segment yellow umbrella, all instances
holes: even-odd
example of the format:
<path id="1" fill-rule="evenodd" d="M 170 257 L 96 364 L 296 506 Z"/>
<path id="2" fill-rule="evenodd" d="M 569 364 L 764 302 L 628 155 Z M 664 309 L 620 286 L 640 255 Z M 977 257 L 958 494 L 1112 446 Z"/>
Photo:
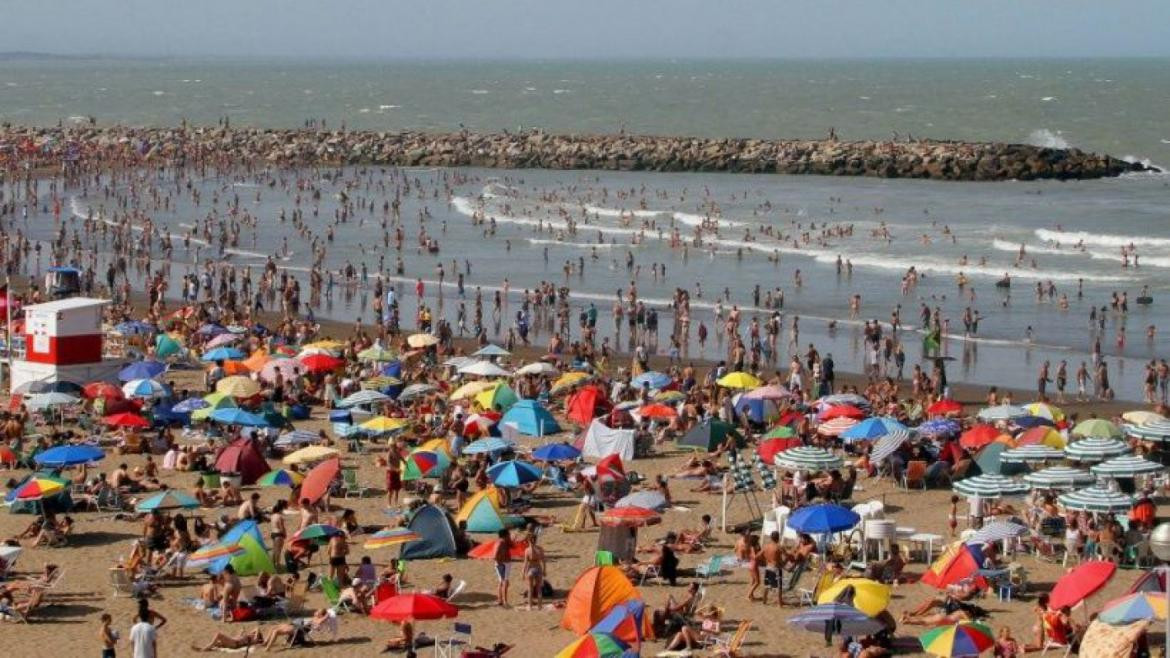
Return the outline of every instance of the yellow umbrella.
<path id="1" fill-rule="evenodd" d="M 1136 425 L 1145 425 L 1156 421 L 1160 422 L 1167 419 L 1161 415 L 1150 411 L 1142 410 L 1135 410 L 1123 413 L 1122 418 L 1127 422 Z"/>
<path id="2" fill-rule="evenodd" d="M 398 418 L 392 418 L 384 416 L 377 416 L 361 424 L 359 427 L 370 432 L 379 433 L 386 433 L 396 431 L 406 427 L 408 424 L 406 420 Z"/>
<path id="3" fill-rule="evenodd" d="M 246 359 L 242 361 L 243 365 L 253 372 L 259 372 L 263 367 L 271 358 L 266 350 L 260 349 L 256 351 Z"/>
<path id="4" fill-rule="evenodd" d="M 473 397 L 486 390 L 491 389 L 498 385 L 499 381 L 478 380 L 465 384 L 454 391 L 449 397 L 450 400 L 459 400 Z"/>
<path id="5" fill-rule="evenodd" d="M 451 451 L 448 440 L 444 438 L 435 438 L 421 444 L 416 450 L 427 451 L 444 454 L 448 457 L 453 459 L 454 455 Z"/>
<path id="6" fill-rule="evenodd" d="M 313 445 L 298 450 L 284 457 L 282 461 L 285 465 L 301 464 L 317 462 L 339 455 L 339 452 L 335 449 L 323 446 Z"/>
<path id="7" fill-rule="evenodd" d="M 556 393 L 592 378 L 592 375 L 589 373 L 577 371 L 568 372 L 560 376 L 553 384 L 550 391 Z"/>
<path id="8" fill-rule="evenodd" d="M 219 381 L 216 386 L 216 391 L 223 394 L 238 398 L 246 398 L 257 394 L 260 390 L 260 385 L 248 377 L 238 375 L 225 378 Z"/>
<path id="9" fill-rule="evenodd" d="M 837 581 L 830 586 L 818 597 L 817 603 L 822 604 L 837 601 L 845 589 L 851 587 L 853 591 L 852 602 L 853 607 L 872 617 L 877 615 L 888 607 L 891 596 L 891 587 L 873 580 L 861 578 L 848 578 Z"/>
<path id="10" fill-rule="evenodd" d="M 438 338 L 430 334 L 422 333 L 417 333 L 407 337 L 407 343 L 410 347 L 417 348 L 423 348 L 435 345 L 439 342 Z"/>
<path id="11" fill-rule="evenodd" d="M 1065 418 L 1065 414 L 1060 408 L 1050 404 L 1042 402 L 1034 402 L 1024 406 L 1030 415 L 1046 418 L 1055 422 L 1059 422 Z"/>
<path id="12" fill-rule="evenodd" d="M 331 339 L 325 339 L 303 345 L 301 349 L 319 349 L 329 351 L 335 351 L 343 349 L 346 346 L 343 342 Z"/>
<path id="13" fill-rule="evenodd" d="M 717 384 L 723 387 L 739 389 L 749 389 L 756 388 L 762 385 L 761 381 L 753 375 L 740 371 L 732 372 L 717 380 Z"/>

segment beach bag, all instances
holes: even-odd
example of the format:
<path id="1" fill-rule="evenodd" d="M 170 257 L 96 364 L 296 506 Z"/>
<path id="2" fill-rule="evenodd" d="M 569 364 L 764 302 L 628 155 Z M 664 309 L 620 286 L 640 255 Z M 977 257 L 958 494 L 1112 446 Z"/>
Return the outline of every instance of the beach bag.
<path id="1" fill-rule="evenodd" d="M 257 616 L 256 610 L 248 605 L 246 602 L 241 602 L 232 612 L 232 620 L 235 622 L 243 622 L 255 620 Z"/>

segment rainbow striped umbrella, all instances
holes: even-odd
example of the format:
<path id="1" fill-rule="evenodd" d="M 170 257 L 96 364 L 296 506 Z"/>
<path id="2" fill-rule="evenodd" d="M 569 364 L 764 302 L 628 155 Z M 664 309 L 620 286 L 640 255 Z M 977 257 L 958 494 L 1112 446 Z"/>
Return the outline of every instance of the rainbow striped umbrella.
<path id="1" fill-rule="evenodd" d="M 628 646 L 609 633 L 592 632 L 580 637 L 556 654 L 555 658 L 619 658 L 623 656 Z"/>
<path id="2" fill-rule="evenodd" d="M 995 642 L 994 634 L 988 626 L 975 622 L 961 622 L 956 624 L 934 628 L 920 637 L 920 642 L 927 653 L 945 658 L 971 657 L 977 656 L 993 646 Z"/>
<path id="3" fill-rule="evenodd" d="M 53 496 L 61 492 L 65 487 L 65 483 L 61 481 L 42 477 L 33 477 L 24 483 L 16 492 L 15 498 L 20 500 L 31 501 Z"/>
<path id="4" fill-rule="evenodd" d="M 408 528 L 402 527 L 397 528 L 389 528 L 379 531 L 371 536 L 363 545 L 365 549 L 374 549 L 392 546 L 420 539 L 422 537 Z"/>
<path id="5" fill-rule="evenodd" d="M 202 547 L 191 553 L 186 562 L 186 566 L 191 567 L 195 567 L 205 565 L 222 558 L 229 557 L 233 557 L 244 553 L 245 549 L 238 544 L 234 543 L 230 544 L 217 543 Z"/>
<path id="6" fill-rule="evenodd" d="M 1168 611 L 1166 602 L 1162 593 L 1137 592 L 1109 602 L 1099 616 L 1100 621 L 1113 625 L 1126 625 L 1139 620 L 1166 620 Z"/>
<path id="7" fill-rule="evenodd" d="M 448 459 L 436 452 L 425 450 L 415 450 L 405 457 L 405 465 L 403 473 L 403 479 L 409 481 L 424 478 L 438 476 L 450 463 Z"/>
<path id="8" fill-rule="evenodd" d="M 293 471 L 285 469 L 276 469 L 268 472 L 263 475 L 257 480 L 257 484 L 261 486 L 285 486 L 292 487 L 299 486 L 304 478 L 303 474 Z"/>

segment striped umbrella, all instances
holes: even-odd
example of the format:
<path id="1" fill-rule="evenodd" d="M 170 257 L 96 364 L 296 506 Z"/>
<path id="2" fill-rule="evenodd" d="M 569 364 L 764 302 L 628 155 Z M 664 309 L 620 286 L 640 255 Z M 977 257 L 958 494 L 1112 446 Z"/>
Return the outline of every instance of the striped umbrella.
<path id="1" fill-rule="evenodd" d="M 935 628 L 922 635 L 919 640 L 925 652 L 943 658 L 974 657 L 993 647 L 995 643 L 995 637 L 991 628 L 981 623 L 973 622 L 960 622 L 955 624 Z"/>
<path id="2" fill-rule="evenodd" d="M 841 416 L 829 420 L 822 423 L 817 426 L 817 432 L 826 436 L 838 436 L 858 423 L 858 420 L 850 417 Z"/>
<path id="3" fill-rule="evenodd" d="M 499 452 L 514 448 L 515 444 L 499 437 L 490 437 L 490 436 L 478 440 L 466 446 L 463 450 L 463 454 L 475 454 Z"/>
<path id="4" fill-rule="evenodd" d="M 1094 474 L 1101 477 L 1126 478 L 1133 477 L 1137 475 L 1159 472 L 1163 470 L 1163 465 L 1136 455 L 1125 455 L 1116 457 L 1090 467 L 1090 471 Z"/>
<path id="5" fill-rule="evenodd" d="M 1073 489 L 1093 484 L 1096 480 L 1095 476 L 1083 470 L 1064 466 L 1054 466 L 1025 475 L 1023 479 L 1034 488 L 1045 489 Z"/>
<path id="6" fill-rule="evenodd" d="M 1065 457 L 1064 451 L 1051 447 L 1045 445 L 1033 444 L 1010 449 L 1003 452 L 1000 456 L 1001 462 L 1008 463 L 1042 462 L 1047 461 L 1060 460 Z"/>
<path id="7" fill-rule="evenodd" d="M 1110 513 L 1120 513 L 1129 511 L 1134 506 L 1134 499 L 1127 495 L 1096 486 L 1086 488 L 1061 495 L 1058 499 L 1060 504 L 1068 509 Z"/>
<path id="8" fill-rule="evenodd" d="M 65 487 L 65 482 L 59 480 L 42 477 L 32 477 L 17 489 L 14 497 L 19 500 L 28 501 L 39 500 L 46 497 L 51 497 L 63 491 Z"/>
<path id="9" fill-rule="evenodd" d="M 981 544 L 1009 540 L 1027 533 L 1029 529 L 1023 525 L 1009 521 L 997 520 L 986 524 L 965 541 L 970 544 Z"/>
<path id="10" fill-rule="evenodd" d="M 1104 461 L 1109 458 L 1129 453 L 1131 448 L 1125 443 L 1116 439 L 1104 438 L 1085 438 L 1071 443 L 1065 447 L 1065 454 L 1070 459 L 1082 461 Z"/>
<path id="11" fill-rule="evenodd" d="M 977 495 L 986 498 L 994 498 L 1023 495 L 1028 492 L 1029 487 L 1025 484 L 1001 475 L 985 473 L 977 476 L 958 481 L 953 485 L 953 490 L 963 495 L 972 496 Z"/>
<path id="12" fill-rule="evenodd" d="M 983 421 L 994 422 L 1004 420 L 1009 420 L 1029 415 L 1028 410 L 1023 407 L 1009 404 L 1003 404 L 985 408 L 979 411 L 978 418 Z"/>
<path id="13" fill-rule="evenodd" d="M 185 563 L 185 567 L 196 567 L 203 566 L 220 559 L 240 555 L 246 552 L 245 548 L 236 543 L 229 544 L 215 543 L 198 549 L 189 555 Z"/>
<path id="14" fill-rule="evenodd" d="M 123 385 L 122 390 L 125 397 L 130 398 L 150 398 L 159 397 L 167 393 L 164 385 L 156 380 L 150 379 L 137 379 L 130 381 Z"/>
<path id="15" fill-rule="evenodd" d="M 787 623 L 814 632 L 823 632 L 827 638 L 839 634 L 853 636 L 869 635 L 882 629 L 882 624 L 851 605 L 838 602 L 829 602 L 805 610 L 787 619 Z"/>
<path id="16" fill-rule="evenodd" d="M 1162 419 L 1138 425 L 1127 425 L 1123 426 L 1124 431 L 1130 435 L 1144 440 L 1165 442 L 1170 440 L 1170 420 Z"/>
<path id="17" fill-rule="evenodd" d="M 910 433 L 906 430 L 896 430 L 880 438 L 874 445 L 871 454 L 871 462 L 875 464 L 879 464 L 899 449 L 905 443 L 910 439 Z"/>
<path id="18" fill-rule="evenodd" d="M 887 435 L 892 431 L 901 430 L 907 430 L 906 426 L 895 419 L 890 417 L 871 417 L 859 422 L 840 434 L 841 439 L 858 440 L 874 440 Z"/>
<path id="19" fill-rule="evenodd" d="M 346 397 L 340 402 L 340 406 L 347 407 L 374 404 L 390 400 L 389 396 L 377 390 L 361 390 Z"/>
<path id="20" fill-rule="evenodd" d="M 773 460 L 775 465 L 785 468 L 815 471 L 828 470 L 843 467 L 843 459 L 821 448 L 813 446 L 799 446 L 782 452 L 776 455 Z"/>
<path id="21" fill-rule="evenodd" d="M 295 487 L 301 484 L 305 476 L 298 472 L 282 469 L 274 469 L 264 474 L 257 480 L 256 484 L 260 486 L 282 486 Z"/>
<path id="22" fill-rule="evenodd" d="M 1167 617 L 1167 603 L 1162 593 L 1142 592 L 1136 592 L 1107 603 L 1098 618 L 1102 621 L 1112 625 L 1125 625 L 1142 620 L 1159 620 L 1164 621 Z"/>
<path id="23" fill-rule="evenodd" d="M 413 541 L 422 537 L 408 528 L 402 527 L 388 528 L 374 533 L 362 546 L 367 549 L 374 549 L 387 547 Z"/>

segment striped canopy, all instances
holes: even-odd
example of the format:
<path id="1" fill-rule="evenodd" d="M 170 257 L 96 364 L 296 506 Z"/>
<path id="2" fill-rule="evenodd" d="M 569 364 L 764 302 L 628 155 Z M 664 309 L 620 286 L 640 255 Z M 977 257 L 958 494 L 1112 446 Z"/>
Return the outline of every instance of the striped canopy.
<path id="1" fill-rule="evenodd" d="M 1096 512 L 1115 513 L 1128 512 L 1134 505 L 1134 499 L 1126 494 L 1109 490 L 1101 487 L 1094 486 L 1061 495 L 1058 499 L 1060 504 L 1067 509 Z"/>
<path id="2" fill-rule="evenodd" d="M 1029 415 L 1028 410 L 1020 406 L 1005 404 L 984 408 L 977 413 L 980 420 L 992 422 L 1003 420 L 1009 420 Z"/>
<path id="3" fill-rule="evenodd" d="M 968 544 L 981 544 L 1012 539 L 1028 532 L 1028 528 L 1023 525 L 1009 521 L 997 520 L 986 524 L 966 540 Z"/>
<path id="4" fill-rule="evenodd" d="M 1023 495 L 1028 492 L 1029 487 L 1025 484 L 1001 475 L 984 473 L 980 475 L 955 482 L 953 489 L 958 493 L 969 496 L 976 495 L 987 498 L 994 498 Z"/>
<path id="5" fill-rule="evenodd" d="M 1065 449 L 1066 456 L 1070 459 L 1082 461 L 1103 461 L 1110 458 L 1129 453 L 1131 448 L 1125 443 L 1116 439 L 1102 438 L 1085 438 L 1068 444 Z"/>
<path id="6" fill-rule="evenodd" d="M 871 452 L 871 463 L 879 464 L 891 455 L 902 446 L 905 442 L 909 440 L 910 435 L 909 430 L 893 430 L 876 441 Z"/>
<path id="7" fill-rule="evenodd" d="M 1084 470 L 1063 466 L 1053 466 L 1036 472 L 1025 475 L 1023 479 L 1034 488 L 1049 489 L 1072 489 L 1093 484 L 1096 480 L 1095 476 Z"/>
<path id="8" fill-rule="evenodd" d="M 1160 472 L 1163 468 L 1161 464 L 1136 455 L 1122 455 L 1092 466 L 1090 469 L 1093 474 L 1103 477 L 1119 477 L 1128 478 L 1136 475 Z"/>
<path id="9" fill-rule="evenodd" d="M 822 423 L 817 426 L 817 432 L 826 436 L 839 436 L 845 431 L 858 424 L 858 420 L 847 417 L 837 417 Z"/>
<path id="10" fill-rule="evenodd" d="M 774 464 L 779 467 L 815 471 L 839 468 L 843 466 L 843 459 L 821 448 L 810 446 L 800 446 L 778 453 L 774 458 Z"/>
<path id="11" fill-rule="evenodd" d="M 1046 445 L 1038 444 L 1033 444 L 1010 449 L 1003 452 L 1000 457 L 1001 462 L 1008 463 L 1018 463 L 1060 460 L 1065 458 L 1064 451 Z"/>
<path id="12" fill-rule="evenodd" d="M 1141 425 L 1135 425 L 1129 424 L 1122 427 L 1125 433 L 1140 439 L 1152 441 L 1170 441 L 1170 420 L 1162 419 L 1164 420 L 1157 420 Z"/>

